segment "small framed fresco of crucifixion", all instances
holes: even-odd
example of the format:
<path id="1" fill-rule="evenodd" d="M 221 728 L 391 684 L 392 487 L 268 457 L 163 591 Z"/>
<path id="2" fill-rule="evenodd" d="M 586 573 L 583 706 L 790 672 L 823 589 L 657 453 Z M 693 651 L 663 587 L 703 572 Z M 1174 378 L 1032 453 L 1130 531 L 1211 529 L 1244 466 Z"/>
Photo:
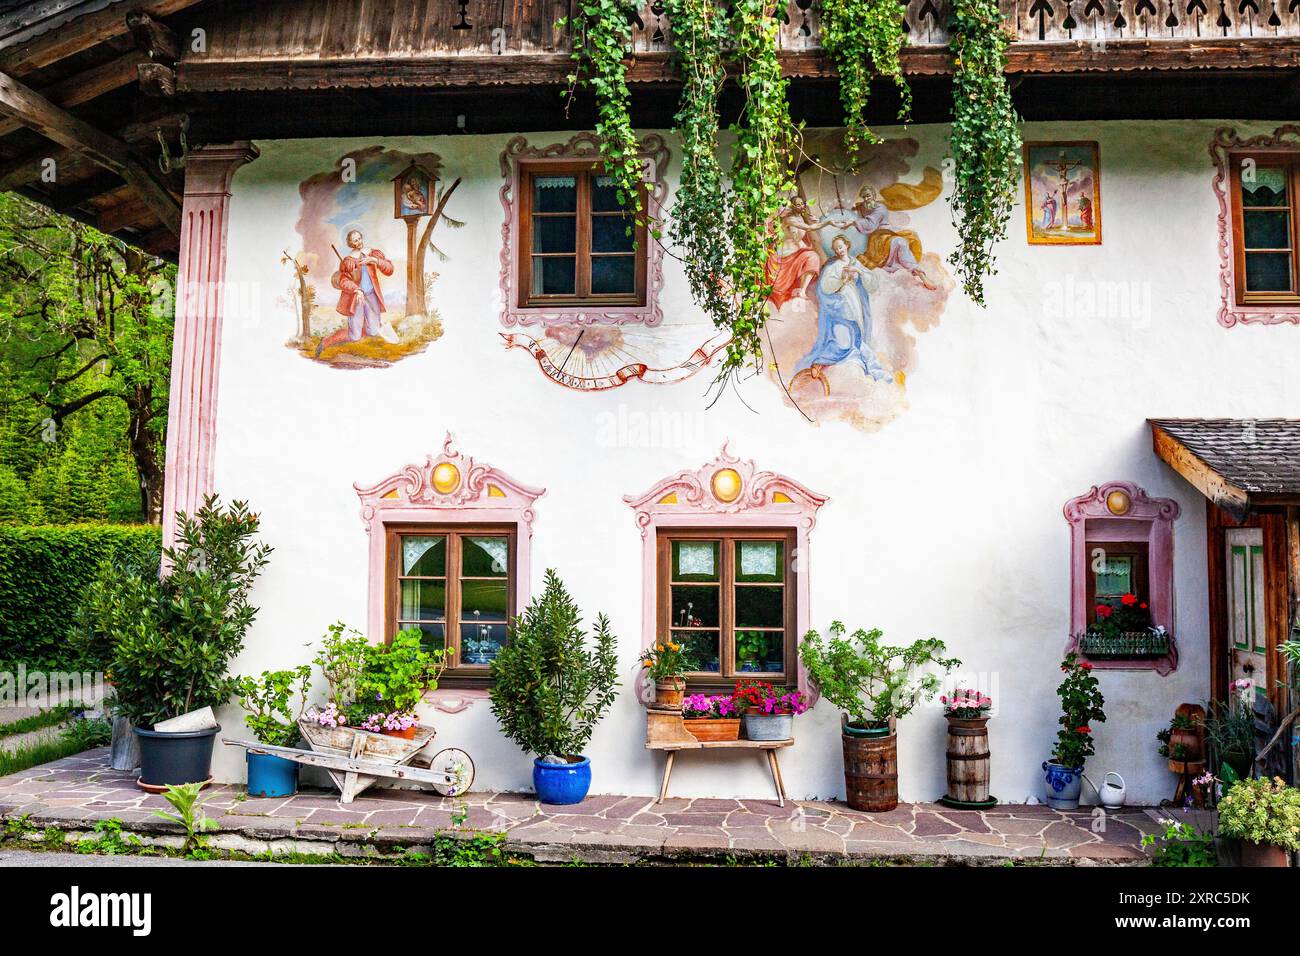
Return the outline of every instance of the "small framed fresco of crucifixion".
<path id="1" fill-rule="evenodd" d="M 1073 245 L 1094 245 L 1102 242 L 1099 148 L 1097 142 L 1085 141 L 1065 142 L 1025 142 L 1023 150 L 1027 238 L 1028 244 Z"/>

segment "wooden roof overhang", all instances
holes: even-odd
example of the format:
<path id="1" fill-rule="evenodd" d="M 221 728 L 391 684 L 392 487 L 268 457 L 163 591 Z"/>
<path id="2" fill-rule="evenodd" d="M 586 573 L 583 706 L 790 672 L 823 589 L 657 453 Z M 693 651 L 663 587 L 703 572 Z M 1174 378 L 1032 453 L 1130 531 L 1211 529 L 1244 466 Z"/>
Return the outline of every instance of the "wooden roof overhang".
<path id="1" fill-rule="evenodd" d="M 0 189 L 17 191 L 155 253 L 174 258 L 183 171 L 158 160 L 189 145 L 242 139 L 580 129 L 595 125 L 590 95 L 583 94 L 567 109 L 562 94 L 572 69 L 568 38 L 555 22 L 570 13 L 570 0 L 95 0 L 0 0 Z M 1196 0 L 1073 0 L 1001 0 L 1005 19 L 1015 35 L 1008 61 L 1017 106 L 1027 119 L 1239 118 L 1289 119 L 1300 109 L 1300 4 L 1279 5 L 1261 15 L 1249 2 L 1201 14 Z M 813 126 L 840 124 L 834 69 L 817 47 L 816 11 L 808 0 L 786 0 L 781 31 L 781 66 L 791 78 L 792 112 Z M 949 116 L 951 61 L 945 29 L 950 0 L 906 0 L 910 44 L 902 60 L 912 79 L 916 122 L 942 122 Z M 634 122 L 645 128 L 667 128 L 677 107 L 670 21 L 647 2 L 633 25 Z M 891 83 L 873 95 L 871 122 L 888 125 L 897 110 Z M 741 108 L 735 93 L 723 97 L 724 115 Z M 50 158 L 56 161 L 57 177 L 45 176 Z"/>
<path id="2" fill-rule="evenodd" d="M 1155 453 L 1208 499 L 1239 521 L 1252 511 L 1264 507 L 1300 504 L 1300 420 L 1282 419 L 1149 419 Z"/>

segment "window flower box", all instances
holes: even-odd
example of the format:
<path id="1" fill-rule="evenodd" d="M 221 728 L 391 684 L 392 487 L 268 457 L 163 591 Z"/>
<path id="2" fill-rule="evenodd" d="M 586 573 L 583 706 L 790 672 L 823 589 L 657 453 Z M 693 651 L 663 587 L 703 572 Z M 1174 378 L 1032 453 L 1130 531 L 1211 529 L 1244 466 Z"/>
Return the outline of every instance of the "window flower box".
<path id="1" fill-rule="evenodd" d="M 1108 634 L 1089 632 L 1081 636 L 1078 643 L 1079 649 L 1087 658 L 1101 660 L 1146 660 L 1164 657 L 1170 654 L 1170 637 L 1162 628 L 1148 630 L 1123 632 Z"/>

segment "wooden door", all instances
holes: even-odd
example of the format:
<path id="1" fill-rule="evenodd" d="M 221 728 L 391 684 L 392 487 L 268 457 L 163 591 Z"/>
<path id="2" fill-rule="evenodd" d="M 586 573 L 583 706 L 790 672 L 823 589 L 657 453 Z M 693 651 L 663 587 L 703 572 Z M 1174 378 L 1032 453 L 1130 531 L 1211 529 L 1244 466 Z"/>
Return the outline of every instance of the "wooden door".
<path id="1" fill-rule="evenodd" d="M 1227 594 L 1228 653 L 1229 657 L 1227 673 L 1231 681 L 1250 679 L 1258 690 L 1268 693 L 1267 660 L 1269 639 L 1265 598 L 1265 554 L 1262 528 L 1236 528 L 1225 530 L 1225 559 Z"/>

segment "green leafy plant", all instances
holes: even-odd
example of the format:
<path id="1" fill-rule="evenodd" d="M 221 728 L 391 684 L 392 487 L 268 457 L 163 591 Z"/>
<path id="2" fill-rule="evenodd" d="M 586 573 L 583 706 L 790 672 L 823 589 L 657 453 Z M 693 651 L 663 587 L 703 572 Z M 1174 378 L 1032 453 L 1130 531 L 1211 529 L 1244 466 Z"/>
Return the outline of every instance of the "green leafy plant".
<path id="1" fill-rule="evenodd" d="M 204 785 L 198 782 L 180 785 L 169 785 L 161 796 L 175 809 L 175 813 L 157 809 L 152 815 L 179 825 L 184 832 L 183 854 L 192 855 L 203 849 L 205 832 L 217 827 L 216 822 L 205 815 L 204 802 L 200 797 Z"/>
<path id="2" fill-rule="evenodd" d="M 944 657 L 946 645 L 936 638 L 920 639 L 906 647 L 883 644 L 883 631 L 858 629 L 846 637 L 843 622 L 833 621 L 830 627 L 828 640 L 815 630 L 807 632 L 800 645 L 800 655 L 811 679 L 829 702 L 849 716 L 851 727 L 880 728 L 888 726 L 890 720 L 905 717 L 921 702 L 932 699 L 940 687 L 938 674 L 924 668 L 938 668 L 945 672 L 961 665 L 960 659 Z"/>
<path id="3" fill-rule="evenodd" d="M 896 0 L 822 0 L 819 17 L 821 47 L 834 60 L 839 80 L 839 93 L 845 116 L 845 149 L 852 158 L 863 145 L 879 141 L 866 124 L 865 113 L 870 98 L 872 78 L 877 75 L 892 79 L 899 92 L 901 100 L 898 119 L 906 121 L 910 115 L 911 93 L 901 68 L 900 51 L 906 42 L 905 5 Z"/>
<path id="4" fill-rule="evenodd" d="M 1293 852 L 1300 850 L 1300 790 L 1289 786 L 1280 778 L 1259 778 L 1235 782 L 1218 804 L 1219 828 L 1223 835 L 1255 843 L 1268 844 Z"/>
<path id="5" fill-rule="evenodd" d="M 491 705 L 504 733 L 526 752 L 541 757 L 549 755 L 568 757 L 581 755 L 597 725 L 612 704 L 618 684 L 616 641 L 605 615 L 597 615 L 594 634 L 595 647 L 589 647 L 579 610 L 554 570 L 546 570 L 544 590 L 511 624 L 509 641 L 491 664 Z"/>
<path id="6" fill-rule="evenodd" d="M 559 27 L 570 26 L 572 35 L 572 57 L 577 67 L 568 77 L 570 103 L 577 85 L 584 84 L 594 91 L 597 109 L 595 131 L 600 138 L 605 171 L 613 179 L 618 200 L 639 219 L 643 211 L 642 199 L 643 165 L 630 115 L 631 94 L 626 81 L 627 63 L 631 55 L 632 23 L 641 5 L 635 0 L 579 0 L 574 16 L 558 20 Z"/>
<path id="7" fill-rule="evenodd" d="M 80 714 L 63 729 L 60 736 L 62 741 L 74 752 L 81 752 L 106 745 L 110 742 L 112 731 L 110 721 L 103 717 L 87 717 Z"/>
<path id="8" fill-rule="evenodd" d="M 1160 756 L 1177 760 L 1186 760 L 1189 756 L 1189 751 L 1187 745 L 1180 743 L 1171 743 L 1174 732 L 1179 731 L 1195 731 L 1199 723 L 1184 714 L 1175 714 L 1169 726 L 1157 732 L 1156 737 L 1159 743 L 1158 752 Z"/>
<path id="9" fill-rule="evenodd" d="M 367 645 L 365 666 L 357 686 L 357 703 L 373 712 L 412 714 L 426 691 L 434 689 L 447 664 L 447 649 L 426 650 L 422 643 L 421 632 L 417 629 L 409 629 L 396 633 L 388 644 Z"/>
<path id="10" fill-rule="evenodd" d="M 1105 702 L 1091 664 L 1080 660 L 1076 653 L 1067 654 L 1060 668 L 1066 675 L 1057 690 L 1062 706 L 1062 714 L 1058 722 L 1060 726 L 1052 756 L 1054 762 L 1067 768 L 1082 768 L 1087 758 L 1095 753 L 1095 744 L 1091 724 L 1105 722 L 1104 706 Z"/>
<path id="11" fill-rule="evenodd" d="M 1212 761 L 1212 766 L 1228 783 L 1250 774 L 1255 757 L 1256 739 L 1254 717 L 1235 695 L 1227 705 L 1217 701 L 1207 702 L 1205 723 L 1206 737 Z"/>
<path id="12" fill-rule="evenodd" d="M 341 710 L 345 709 L 356 700 L 358 685 L 365 670 L 370 643 L 362 633 L 348 627 L 341 621 L 327 627 L 326 635 L 314 660 L 315 665 L 320 669 L 329 686 L 329 700 Z"/>
<path id="13" fill-rule="evenodd" d="M 1213 867 L 1218 865 L 1213 835 L 1201 832 L 1185 822 L 1169 819 L 1161 821 L 1165 827 L 1164 835 L 1147 834 L 1142 837 L 1142 847 L 1152 849 L 1151 865 L 1157 867 Z"/>
<path id="14" fill-rule="evenodd" d="M 719 154 L 719 128 L 718 99 L 726 78 L 726 51 L 729 41 L 729 22 L 726 12 L 713 0 L 667 0 L 665 5 L 672 24 L 675 62 L 683 84 L 673 125 L 682 145 L 683 162 L 671 212 L 671 238 L 679 253 L 694 302 L 721 328 L 729 327 L 735 305 L 724 283 L 730 251 L 725 238 L 730 233 L 731 207 Z"/>
<path id="15" fill-rule="evenodd" d="M 1018 182 L 1021 147 L 1020 120 L 1014 107 L 1004 73 L 1010 36 L 1004 31 L 998 0 L 954 0 L 950 25 L 950 45 L 954 56 L 953 113 L 950 141 L 954 162 L 955 186 L 949 201 L 960 243 L 948 259 L 956 268 L 966 294 L 984 306 L 983 276 L 995 274 L 992 246 L 1006 236 Z"/>
<path id="16" fill-rule="evenodd" d="M 311 667 L 306 664 L 292 670 L 264 671 L 260 678 L 245 676 L 237 679 L 236 695 L 241 704 L 249 712 L 244 721 L 259 742 L 274 746 L 291 747 L 296 745 L 300 737 L 300 731 L 296 721 L 303 713 L 310 688 Z M 299 702 L 294 709 L 290 702 L 296 698 Z"/>
<path id="17" fill-rule="evenodd" d="M 771 291 L 767 265 L 780 240 L 779 216 L 784 200 L 794 189 L 793 165 L 795 125 L 791 121 L 787 97 L 787 85 L 778 57 L 780 26 L 772 0 L 734 0 L 732 7 L 732 57 L 738 69 L 737 81 L 745 102 L 740 118 L 730 126 L 735 140 L 732 149 L 729 242 L 730 254 L 724 274 L 735 308 L 728 317 L 731 339 L 718 376 L 723 380 L 751 363 L 757 368 L 763 367 L 761 333 L 768 315 L 767 304 Z"/>
<path id="18" fill-rule="evenodd" d="M 219 707 L 232 697 L 235 683 L 228 673 L 229 662 L 242 650 L 244 638 L 258 611 L 248 602 L 252 586 L 267 561 L 272 548 L 258 543 L 259 517 L 238 500 L 225 509 L 214 494 L 192 515 L 178 515 L 175 546 L 164 551 L 167 573 L 159 577 L 157 563 L 129 568 L 104 567 L 90 590 L 91 628 L 97 640 L 112 649 L 109 676 L 116 686 L 116 709 L 142 728 L 205 706 Z"/>

